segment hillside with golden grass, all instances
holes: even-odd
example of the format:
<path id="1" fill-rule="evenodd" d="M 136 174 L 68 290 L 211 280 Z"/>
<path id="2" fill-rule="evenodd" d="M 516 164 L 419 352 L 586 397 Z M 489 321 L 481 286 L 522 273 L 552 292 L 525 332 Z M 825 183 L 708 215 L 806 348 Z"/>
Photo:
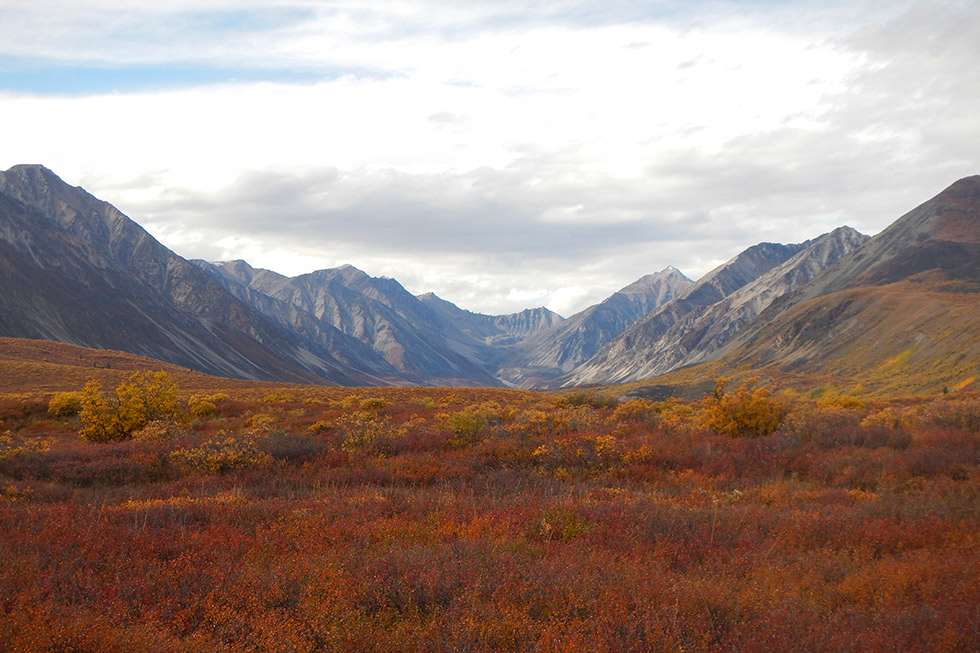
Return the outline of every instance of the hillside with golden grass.
<path id="1" fill-rule="evenodd" d="M 201 391 L 216 387 L 227 388 L 257 388 L 277 385 L 215 377 L 164 362 L 119 351 L 94 349 L 50 341 L 1 337 L 0 342 L 0 394 L 34 393 L 49 393 L 77 390 L 90 380 L 96 380 L 107 386 L 114 386 L 129 376 L 133 371 L 147 369 L 168 371 L 187 391 Z"/>

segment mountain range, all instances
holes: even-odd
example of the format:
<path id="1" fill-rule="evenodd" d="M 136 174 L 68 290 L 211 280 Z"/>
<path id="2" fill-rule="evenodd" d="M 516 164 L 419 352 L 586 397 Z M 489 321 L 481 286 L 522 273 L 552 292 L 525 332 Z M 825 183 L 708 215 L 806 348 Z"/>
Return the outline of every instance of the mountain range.
<path id="1" fill-rule="evenodd" d="M 963 178 L 871 239 L 846 226 L 798 244 L 759 243 L 694 282 L 671 266 L 633 282 L 601 302 L 565 319 L 543 307 L 495 317 L 467 311 L 431 293 L 415 296 L 394 279 L 373 277 L 349 265 L 292 277 L 253 267 L 244 261 L 188 261 L 168 249 L 120 211 L 38 165 L 20 165 L 0 173 L 0 336 L 53 340 L 87 347 L 125 351 L 215 375 L 248 379 L 348 385 L 464 385 L 538 387 L 633 382 L 709 364 L 713 370 L 755 367 L 795 374 L 838 375 L 867 380 L 919 377 L 922 387 L 959 386 L 980 375 L 980 177 Z"/>

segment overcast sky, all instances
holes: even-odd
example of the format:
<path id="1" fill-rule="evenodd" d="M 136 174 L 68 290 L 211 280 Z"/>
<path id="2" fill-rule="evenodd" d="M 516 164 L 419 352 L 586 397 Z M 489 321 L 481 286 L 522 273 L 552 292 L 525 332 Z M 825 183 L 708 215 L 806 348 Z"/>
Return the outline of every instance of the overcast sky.
<path id="1" fill-rule="evenodd" d="M 348 1 L 268 0 L 0 0 L 0 168 L 36 162 L 116 206 L 181 256 L 217 260 L 236 258 L 290 275 L 349 263 L 375 276 L 393 276 L 414 293 L 431 291 L 472 311 L 504 313 L 542 304 L 568 316 L 648 273 L 673 265 L 694 279 L 756 242 L 800 242 L 845 224 L 873 234 L 959 178 L 980 172 L 980 2 L 686 0 L 352 0 Z"/>

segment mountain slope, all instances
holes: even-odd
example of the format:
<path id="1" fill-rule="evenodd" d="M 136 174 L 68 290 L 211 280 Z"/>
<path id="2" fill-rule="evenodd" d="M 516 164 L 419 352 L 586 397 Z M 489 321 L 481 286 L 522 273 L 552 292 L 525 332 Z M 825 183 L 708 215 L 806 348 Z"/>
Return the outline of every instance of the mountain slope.
<path id="1" fill-rule="evenodd" d="M 109 204 L 65 183 L 42 166 L 17 166 L 0 174 L 0 267 L 0 335 L 52 339 L 85 346 L 127 351 L 218 375 L 243 378 L 325 383 L 386 383 L 398 380 L 393 370 L 360 343 L 338 332 L 320 334 L 319 342 L 284 329 L 225 291 L 216 281 L 157 242 L 149 234 Z"/>
<path id="2" fill-rule="evenodd" d="M 562 385 L 624 382 L 652 376 L 657 373 L 647 371 L 658 368 L 657 354 L 664 349 L 663 338 L 688 315 L 707 308 L 721 301 L 749 283 L 783 263 L 810 245 L 809 242 L 792 245 L 764 243 L 750 247 L 726 263 L 711 271 L 672 300 L 641 318 L 603 347 L 591 358 L 557 381 Z"/>
<path id="3" fill-rule="evenodd" d="M 222 279 L 235 294 L 273 317 L 297 310 L 309 314 L 367 345 L 406 378 L 418 383 L 446 385 L 500 385 L 484 362 L 489 356 L 486 345 L 459 331 L 440 317 L 438 313 L 407 291 L 396 280 L 372 277 L 349 265 L 290 278 L 267 271 L 254 269 L 242 260 L 216 264 L 198 263 L 201 267 Z"/>
<path id="4" fill-rule="evenodd" d="M 516 385 L 531 385 L 557 377 L 589 359 L 606 343 L 616 337 L 643 315 L 672 300 L 690 287 L 693 283 L 676 268 L 670 266 L 659 272 L 645 276 L 618 291 L 602 302 L 587 308 L 548 330 L 540 332 L 516 346 L 505 362 L 500 375 Z"/>
<path id="5" fill-rule="evenodd" d="M 868 383 L 883 382 L 896 386 L 903 382 L 920 390 L 954 386 L 973 376 L 980 376 L 980 242 L 980 175 L 960 180 L 929 201 L 899 218 L 896 222 L 833 265 L 811 283 L 773 303 L 750 328 L 742 330 L 725 348 L 725 363 L 730 366 L 770 366 L 787 371 L 864 376 Z"/>
<path id="6" fill-rule="evenodd" d="M 803 286 L 834 262 L 866 241 L 867 237 L 848 227 L 843 227 L 809 242 L 807 247 L 782 263 L 713 304 L 693 308 L 666 330 L 661 337 L 641 351 L 633 351 L 634 366 L 625 381 L 637 380 L 661 374 L 677 367 L 710 360 L 716 357 L 725 343 L 776 299 Z"/>
<path id="7" fill-rule="evenodd" d="M 89 347 L 125 351 L 216 375 L 250 379 L 335 384 L 566 385 L 632 381 L 710 361 L 711 373 L 754 368 L 790 374 L 845 375 L 865 383 L 933 391 L 941 384 L 956 388 L 980 374 L 980 176 L 962 179 L 870 239 L 846 227 L 796 246 L 763 243 L 750 248 L 693 283 L 672 267 L 643 278 L 566 320 L 542 307 L 500 317 L 471 313 L 430 294 L 415 297 L 393 279 L 372 277 L 349 265 L 290 278 L 237 261 L 222 263 L 188 262 L 170 251 L 115 208 L 64 182 L 42 166 L 17 166 L 0 174 L 0 336 L 49 339 Z"/>

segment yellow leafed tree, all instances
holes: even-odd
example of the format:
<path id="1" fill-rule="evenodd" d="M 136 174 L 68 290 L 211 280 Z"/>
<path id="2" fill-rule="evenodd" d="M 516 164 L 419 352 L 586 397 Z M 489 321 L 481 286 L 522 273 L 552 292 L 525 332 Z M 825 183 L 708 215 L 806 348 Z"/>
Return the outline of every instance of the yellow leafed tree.
<path id="1" fill-rule="evenodd" d="M 83 439 L 92 442 L 105 442 L 129 439 L 134 432 L 144 427 L 149 421 L 175 421 L 179 415 L 178 387 L 167 372 L 138 371 L 134 373 L 116 388 L 116 397 L 103 396 L 100 383 L 89 380 L 83 391 L 80 415 L 82 426 L 80 434 Z"/>

